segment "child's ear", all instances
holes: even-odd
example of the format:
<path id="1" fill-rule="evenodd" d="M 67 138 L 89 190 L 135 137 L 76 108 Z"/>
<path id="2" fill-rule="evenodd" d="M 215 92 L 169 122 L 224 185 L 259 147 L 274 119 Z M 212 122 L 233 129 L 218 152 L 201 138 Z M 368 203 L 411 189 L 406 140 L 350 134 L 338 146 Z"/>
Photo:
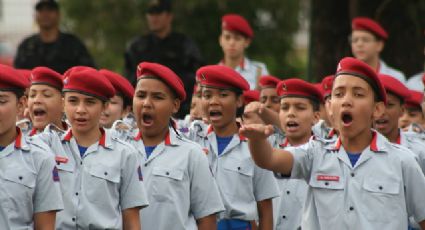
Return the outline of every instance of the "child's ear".
<path id="1" fill-rule="evenodd" d="M 384 103 L 384 102 L 379 101 L 381 102 L 375 102 L 374 107 L 373 115 L 373 119 L 377 119 L 383 115 L 385 111 L 386 107 Z"/>
<path id="2" fill-rule="evenodd" d="M 241 93 L 238 97 L 237 95 L 236 102 L 237 108 L 241 108 L 243 106 L 244 98 L 242 94 Z"/>
<path id="3" fill-rule="evenodd" d="M 315 123 L 319 122 L 320 118 L 320 112 L 318 111 L 314 111 L 313 114 L 313 124 L 311 125 L 317 124 Z"/>
<path id="4" fill-rule="evenodd" d="M 181 102 L 180 99 L 176 99 L 178 98 L 174 99 L 173 104 L 173 108 L 172 113 L 174 114 L 178 112 L 180 107 Z"/>
<path id="5" fill-rule="evenodd" d="M 251 43 L 251 39 L 250 38 L 246 38 L 245 41 L 244 47 L 247 48 L 249 47 Z"/>
<path id="6" fill-rule="evenodd" d="M 26 108 L 28 101 L 28 100 L 26 96 L 22 96 L 18 99 L 17 100 L 17 105 L 18 111 L 22 111 Z"/>

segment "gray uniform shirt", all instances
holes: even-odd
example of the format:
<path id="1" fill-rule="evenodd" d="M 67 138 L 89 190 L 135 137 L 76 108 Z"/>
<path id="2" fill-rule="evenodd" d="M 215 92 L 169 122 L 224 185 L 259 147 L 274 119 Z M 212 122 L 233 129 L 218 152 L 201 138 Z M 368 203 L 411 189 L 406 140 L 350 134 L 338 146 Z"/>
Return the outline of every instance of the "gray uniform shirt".
<path id="1" fill-rule="evenodd" d="M 220 197 L 219 191 L 210 171 L 207 158 L 199 145 L 184 138 L 181 134 L 177 135 L 174 130 L 170 129 L 164 141 L 157 146 L 148 158 L 145 152 L 141 134 L 139 133 L 133 138 L 129 140 L 136 148 L 140 154 L 143 177 L 147 188 L 150 205 L 149 207 L 141 211 L 141 215 L 142 229 L 168 230 L 171 229 L 197 229 L 196 220 L 223 211 L 224 207 Z"/>
<path id="2" fill-rule="evenodd" d="M 63 195 L 65 210 L 57 214 L 56 223 L 56 229 L 122 229 L 122 210 L 138 207 L 144 207 L 148 205 L 146 193 L 142 181 L 141 169 L 136 150 L 131 145 L 111 136 L 110 132 L 102 129 L 102 136 L 98 142 L 90 146 L 81 158 L 77 143 L 70 129 L 62 134 L 57 132 L 46 130 L 39 136 L 44 141 L 50 144 L 59 165 L 57 166 L 61 180 L 60 183 Z"/>
<path id="3" fill-rule="evenodd" d="M 63 209 L 63 205 L 61 193 L 59 185 L 59 178 L 58 173 L 53 156 L 51 155 L 50 150 L 45 144 L 24 136 L 20 130 L 18 135 L 14 142 L 5 147 L 0 153 L 0 223 L 1 229 L 32 229 L 33 217 L 35 213 L 54 211 Z"/>
<path id="4" fill-rule="evenodd" d="M 305 180 L 309 184 L 302 225 L 303 229 L 399 229 L 405 229 L 408 225 L 408 216 L 413 216 L 417 223 L 425 219 L 425 198 L 423 194 L 425 190 L 425 178 L 418 164 L 407 148 L 390 143 L 385 137 L 374 131 L 374 136 L 369 147 L 364 150 L 355 166 L 353 167 L 339 139 L 333 144 L 318 140 L 312 140 L 303 146 L 287 149 L 294 155 L 294 162 L 291 177 Z"/>

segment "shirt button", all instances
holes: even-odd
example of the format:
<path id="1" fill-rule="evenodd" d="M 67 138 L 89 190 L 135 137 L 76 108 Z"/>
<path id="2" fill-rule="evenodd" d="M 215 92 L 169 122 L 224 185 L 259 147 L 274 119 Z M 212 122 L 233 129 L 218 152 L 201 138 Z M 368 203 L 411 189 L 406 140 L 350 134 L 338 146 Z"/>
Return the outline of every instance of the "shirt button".
<path id="1" fill-rule="evenodd" d="M 382 190 L 383 188 L 383 186 L 379 186 L 379 190 Z"/>
<path id="2" fill-rule="evenodd" d="M 143 165 L 146 167 L 149 165 L 146 163 Z"/>
<path id="3" fill-rule="evenodd" d="M 75 222 L 75 217 L 74 218 L 73 216 L 72 221 Z"/>
<path id="4" fill-rule="evenodd" d="M 24 178 L 21 176 L 18 177 L 20 181 L 21 180 Z"/>
<path id="5" fill-rule="evenodd" d="M 107 176 L 109 174 L 106 172 L 104 172 L 104 175 Z"/>
<path id="6" fill-rule="evenodd" d="M 164 173 L 168 176 L 170 173 L 168 172 Z"/>
<path id="7" fill-rule="evenodd" d="M 289 189 L 286 193 L 289 195 L 290 193 Z"/>
<path id="8" fill-rule="evenodd" d="M 236 168 L 239 170 L 241 170 L 241 167 Z"/>
<path id="9" fill-rule="evenodd" d="M 348 210 L 353 211 L 354 209 L 354 207 L 352 206 L 348 208 L 350 209 Z"/>
<path id="10" fill-rule="evenodd" d="M 81 161 L 80 164 L 81 165 L 84 163 Z"/>
<path id="11" fill-rule="evenodd" d="M 287 219 L 286 218 L 285 214 L 284 216 L 282 216 L 283 219 Z"/>
<path id="12" fill-rule="evenodd" d="M 325 182 L 325 185 L 328 186 L 329 184 L 329 182 Z"/>
<path id="13" fill-rule="evenodd" d="M 351 173 L 351 177 L 354 177 L 355 175 L 355 173 Z"/>
<path id="14" fill-rule="evenodd" d="M 78 196 L 78 192 L 76 192 L 75 195 Z"/>

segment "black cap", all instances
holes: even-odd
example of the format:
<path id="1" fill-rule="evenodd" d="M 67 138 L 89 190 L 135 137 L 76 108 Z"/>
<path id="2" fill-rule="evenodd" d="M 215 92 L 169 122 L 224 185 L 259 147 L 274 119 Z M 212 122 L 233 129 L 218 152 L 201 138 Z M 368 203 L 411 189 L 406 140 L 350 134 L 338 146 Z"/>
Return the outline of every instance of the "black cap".
<path id="1" fill-rule="evenodd" d="M 37 11 L 41 9 L 47 7 L 45 8 L 56 10 L 60 9 L 59 8 L 59 4 L 54 0 L 40 0 L 36 3 L 35 8 Z"/>
<path id="2" fill-rule="evenodd" d="M 152 14 L 166 12 L 171 12 L 172 8 L 171 0 L 153 0 L 148 4 L 147 11 L 145 11 L 149 14 Z"/>

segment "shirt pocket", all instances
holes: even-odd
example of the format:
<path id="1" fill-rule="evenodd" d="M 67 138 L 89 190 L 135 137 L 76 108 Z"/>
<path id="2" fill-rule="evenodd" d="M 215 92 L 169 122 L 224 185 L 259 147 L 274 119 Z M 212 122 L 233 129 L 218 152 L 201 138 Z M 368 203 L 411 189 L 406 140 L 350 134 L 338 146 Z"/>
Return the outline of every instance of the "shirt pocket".
<path id="1" fill-rule="evenodd" d="M 383 212 L 379 210 L 398 210 L 400 207 L 400 196 L 399 196 L 401 188 L 400 181 L 395 178 L 391 178 L 379 179 L 372 177 L 368 177 L 364 179 L 362 186 L 362 200 L 367 207 L 362 208 L 365 212 L 365 216 L 370 220 L 383 222 L 390 221 L 394 218 L 397 218 L 397 212 Z"/>
<path id="2" fill-rule="evenodd" d="M 117 202 L 119 201 L 119 190 L 121 174 L 119 168 L 108 166 L 101 164 L 92 165 L 88 170 L 88 174 L 83 182 L 83 188 L 85 191 L 88 199 L 95 202 L 106 203 L 112 199 Z"/>
<path id="3" fill-rule="evenodd" d="M 314 175 L 314 178 L 310 178 L 309 185 L 311 187 L 314 198 L 312 200 L 317 210 L 317 216 L 325 218 L 332 218 L 338 215 L 342 211 L 342 207 L 344 203 L 344 184 L 340 175 L 338 181 L 331 181 L 319 180 L 320 175 Z"/>
<path id="4" fill-rule="evenodd" d="M 253 183 L 254 171 L 254 163 L 250 159 L 240 160 L 228 159 L 222 162 L 223 169 L 222 176 L 219 180 L 219 185 L 222 192 L 227 195 L 238 199 L 246 202 L 255 200 L 254 193 Z"/>
<path id="5" fill-rule="evenodd" d="M 160 167 L 157 166 L 152 169 L 151 184 L 152 182 L 152 195 L 155 200 L 159 202 L 175 201 L 179 198 L 177 193 L 177 191 L 182 189 L 182 181 L 184 177 L 184 171 L 178 168 L 174 168 Z M 187 194 L 190 191 L 186 191 Z"/>
<path id="6" fill-rule="evenodd" d="M 4 173 L 4 179 L 5 179 L 2 191 L 0 197 L 2 205 L 6 208 L 16 210 L 21 209 L 19 208 L 30 206 L 32 209 L 32 199 L 36 183 L 36 179 L 37 175 L 27 169 L 23 168 L 8 168 Z"/>

